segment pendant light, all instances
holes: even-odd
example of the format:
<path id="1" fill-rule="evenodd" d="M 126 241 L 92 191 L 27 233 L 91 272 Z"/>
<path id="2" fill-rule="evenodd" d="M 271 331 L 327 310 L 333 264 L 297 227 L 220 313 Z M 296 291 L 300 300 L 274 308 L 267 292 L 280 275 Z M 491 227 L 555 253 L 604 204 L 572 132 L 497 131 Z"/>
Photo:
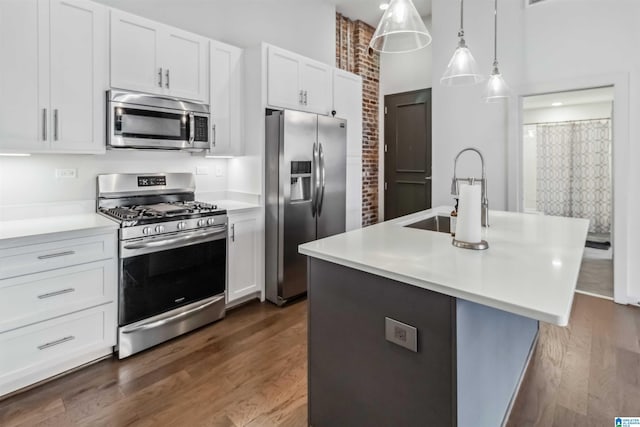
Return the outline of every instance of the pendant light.
<path id="1" fill-rule="evenodd" d="M 494 0 L 494 55 L 493 68 L 485 89 L 483 97 L 486 102 L 499 102 L 505 100 L 509 97 L 510 91 L 509 87 L 506 83 L 501 74 L 498 67 L 497 52 L 497 0 Z"/>
<path id="2" fill-rule="evenodd" d="M 420 49 L 430 44 L 432 38 L 414 5 L 411 0 L 391 0 L 388 7 L 385 11 L 370 42 L 370 47 L 378 52 L 387 53 L 399 53 L 408 52 Z"/>
<path id="3" fill-rule="evenodd" d="M 440 80 L 441 84 L 449 86 L 460 86 L 477 84 L 485 79 L 478 71 L 478 68 L 475 60 L 466 44 L 464 37 L 463 16 L 464 4 L 464 0 L 460 0 L 460 29 L 458 33 L 459 41 L 458 46 L 448 64 L 446 71 Z"/>

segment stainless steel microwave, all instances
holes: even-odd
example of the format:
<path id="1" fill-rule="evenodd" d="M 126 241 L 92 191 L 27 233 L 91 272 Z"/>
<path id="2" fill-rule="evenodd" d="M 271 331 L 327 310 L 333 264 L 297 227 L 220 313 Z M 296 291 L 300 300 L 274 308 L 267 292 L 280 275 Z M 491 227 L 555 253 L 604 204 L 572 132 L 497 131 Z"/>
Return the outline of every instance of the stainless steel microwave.
<path id="1" fill-rule="evenodd" d="M 210 148 L 210 111 L 208 105 L 184 100 L 155 95 L 115 90 L 109 90 L 107 94 L 107 133 L 107 145 L 111 148 L 131 148 L 198 151 Z"/>

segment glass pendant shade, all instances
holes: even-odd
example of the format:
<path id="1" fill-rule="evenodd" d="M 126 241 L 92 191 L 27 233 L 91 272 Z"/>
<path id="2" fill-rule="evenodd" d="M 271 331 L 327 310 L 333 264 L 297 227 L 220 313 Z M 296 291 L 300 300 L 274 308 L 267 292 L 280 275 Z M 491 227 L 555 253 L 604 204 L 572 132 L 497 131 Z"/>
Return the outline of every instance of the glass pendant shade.
<path id="1" fill-rule="evenodd" d="M 483 97 L 486 102 L 500 102 L 505 100 L 509 97 L 510 93 L 510 89 L 503 77 L 499 71 L 496 64 L 493 71 L 488 80 L 484 93 Z"/>
<path id="2" fill-rule="evenodd" d="M 383 15 L 371 40 L 370 47 L 378 52 L 387 53 L 399 53 L 408 52 L 420 49 L 430 44 L 432 38 L 411 0 L 391 0 L 388 7 Z"/>
<path id="3" fill-rule="evenodd" d="M 477 64 L 471 52 L 461 37 L 458 47 L 455 51 L 440 81 L 443 84 L 449 86 L 463 86 L 476 84 L 484 80 L 484 76 L 479 73 Z"/>

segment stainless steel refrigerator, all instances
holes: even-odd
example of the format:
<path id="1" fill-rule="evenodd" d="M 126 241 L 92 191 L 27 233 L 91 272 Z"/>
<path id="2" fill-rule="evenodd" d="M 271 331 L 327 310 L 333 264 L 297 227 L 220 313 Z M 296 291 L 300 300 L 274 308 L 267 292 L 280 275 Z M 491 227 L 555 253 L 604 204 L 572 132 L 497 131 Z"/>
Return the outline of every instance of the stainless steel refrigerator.
<path id="1" fill-rule="evenodd" d="M 265 223 L 266 263 L 266 299 L 280 306 L 291 299 L 306 293 L 307 288 L 306 257 L 298 253 L 298 245 L 345 231 L 346 213 L 346 128 L 347 124 L 345 120 L 303 112 L 286 110 L 282 111 L 268 111 L 266 118 L 266 214 Z"/>

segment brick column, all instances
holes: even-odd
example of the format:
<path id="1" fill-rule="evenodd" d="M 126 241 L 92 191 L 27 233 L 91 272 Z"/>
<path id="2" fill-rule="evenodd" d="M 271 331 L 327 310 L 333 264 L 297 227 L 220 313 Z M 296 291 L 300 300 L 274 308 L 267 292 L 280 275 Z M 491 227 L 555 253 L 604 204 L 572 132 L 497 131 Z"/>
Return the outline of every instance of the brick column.
<path id="1" fill-rule="evenodd" d="M 363 78 L 363 102 L 362 109 L 363 115 L 362 168 L 362 225 L 367 226 L 378 222 L 378 160 L 379 138 L 378 132 L 379 90 L 379 55 L 375 52 L 369 50 L 369 43 L 376 29 L 361 21 L 353 21 L 337 13 L 336 18 L 336 66 L 359 75 Z"/>

